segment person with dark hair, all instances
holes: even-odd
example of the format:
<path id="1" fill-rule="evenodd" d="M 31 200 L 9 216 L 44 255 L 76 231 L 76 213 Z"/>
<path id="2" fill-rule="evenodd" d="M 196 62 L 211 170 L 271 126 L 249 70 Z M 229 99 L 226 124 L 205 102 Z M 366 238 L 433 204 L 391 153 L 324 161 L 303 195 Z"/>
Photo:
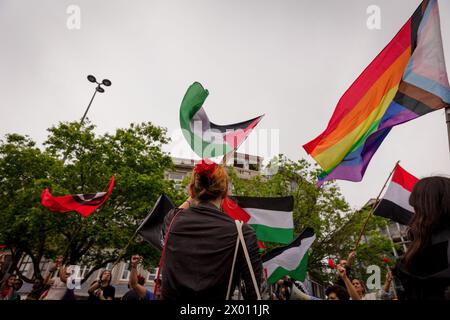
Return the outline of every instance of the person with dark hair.
<path id="1" fill-rule="evenodd" d="M 38 278 L 36 279 L 35 279 L 31 290 L 29 294 L 27 296 L 26 300 L 39 300 L 39 299 L 44 291 L 49 289 L 50 286 L 49 285 L 45 285 L 43 279 Z"/>
<path id="2" fill-rule="evenodd" d="M 332 285 L 326 289 L 325 294 L 327 298 L 327 300 L 348 300 L 351 298 L 350 297 L 346 290 L 340 286 L 338 285 Z"/>
<path id="3" fill-rule="evenodd" d="M 152 292 L 144 286 L 146 281 L 144 277 L 138 274 L 138 266 L 141 259 L 140 255 L 133 255 L 131 259 L 131 269 L 129 282 L 128 286 L 130 289 L 122 298 L 122 300 L 152 300 L 153 296 Z"/>
<path id="4" fill-rule="evenodd" d="M 0 286 L 0 300 L 17 300 L 17 292 L 15 288 L 15 283 L 17 278 L 15 274 L 10 274 L 3 282 Z"/>
<path id="5" fill-rule="evenodd" d="M 115 288 L 110 285 L 111 281 L 111 270 L 103 270 L 100 274 L 99 279 L 93 282 L 88 290 L 89 298 L 87 299 L 91 301 L 108 300 L 114 300 L 115 294 Z"/>
<path id="6" fill-rule="evenodd" d="M 450 182 L 450 178 L 437 176 L 420 179 L 415 185 L 410 195 L 409 202 L 414 209 L 414 213 L 410 222 L 408 231 L 411 242 L 405 255 L 397 264 L 394 272 L 404 289 L 403 295 L 406 300 L 441 300 L 450 298 Z"/>
<path id="7" fill-rule="evenodd" d="M 352 300 L 391 300 L 393 295 L 389 294 L 389 289 L 392 278 L 392 276 L 389 272 L 386 278 L 386 281 L 383 287 L 373 292 L 368 292 L 364 282 L 358 279 L 352 279 L 351 284 L 358 295 L 357 299 L 351 294 Z"/>
<path id="8" fill-rule="evenodd" d="M 244 252 L 243 245 L 237 246 L 238 232 L 240 226 L 222 210 L 222 200 L 227 197 L 229 185 L 227 173 L 223 167 L 208 160 L 202 160 L 196 164 L 192 173 L 189 189 L 190 198 L 178 208 L 171 211 L 166 217 L 163 231 L 165 242 L 163 252 L 161 298 L 167 300 L 187 299 L 204 301 L 209 300 L 224 300 L 230 297 L 242 278 L 244 290 L 242 292 L 244 299 L 256 299 L 261 297 L 260 291 L 263 281 L 262 263 L 255 232 L 251 227 L 244 223 L 241 228 L 248 256 Z"/>
<path id="9" fill-rule="evenodd" d="M 354 286 L 352 280 L 351 282 L 347 275 L 345 267 L 339 264 L 336 267 L 338 274 L 342 279 L 344 283 L 346 290 L 348 294 L 352 300 L 361 300 L 361 297 L 356 287 Z"/>
<path id="10" fill-rule="evenodd" d="M 19 278 L 18 277 L 15 281 L 14 286 L 14 288 L 17 294 L 16 299 L 17 300 L 21 300 L 21 297 L 19 293 L 18 293 L 21 288 L 22 288 L 23 284 L 23 280 Z"/>

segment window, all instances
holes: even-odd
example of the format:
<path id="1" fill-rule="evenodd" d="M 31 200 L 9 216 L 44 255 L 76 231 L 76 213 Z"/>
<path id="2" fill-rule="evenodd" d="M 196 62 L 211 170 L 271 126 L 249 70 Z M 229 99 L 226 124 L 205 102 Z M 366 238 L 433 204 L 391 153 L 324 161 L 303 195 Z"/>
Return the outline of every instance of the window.
<path id="1" fill-rule="evenodd" d="M 150 269 L 152 270 L 148 272 L 147 279 L 149 281 L 155 281 L 156 277 L 157 277 L 158 271 L 159 268 L 153 268 L 155 269 Z M 160 277 L 161 280 L 162 273 L 159 275 Z"/>
<path id="2" fill-rule="evenodd" d="M 120 280 L 124 280 L 128 281 L 129 279 L 130 274 L 129 267 L 129 263 L 125 263 L 127 264 L 123 264 L 123 267 L 121 275 Z"/>
<path id="3" fill-rule="evenodd" d="M 80 278 L 84 279 L 85 277 L 92 268 L 92 267 L 85 266 L 81 266 L 80 269 Z"/>
<path id="4" fill-rule="evenodd" d="M 32 268 L 32 262 L 31 258 L 27 255 L 23 257 L 21 263 L 20 262 L 20 267 L 19 269 L 22 274 L 23 274 L 31 270 Z"/>
<path id="5" fill-rule="evenodd" d="M 44 274 L 49 271 L 50 265 L 49 260 L 46 260 L 42 259 L 41 263 L 40 261 L 40 266 L 39 266 L 42 273 Z"/>
<path id="6" fill-rule="evenodd" d="M 184 175 L 179 173 L 169 173 L 169 177 L 167 177 L 171 180 L 176 181 L 182 181 L 184 177 Z"/>
<path id="7" fill-rule="evenodd" d="M 234 167 L 240 168 L 244 168 L 244 164 L 242 160 L 238 159 L 234 159 Z"/>
<path id="8" fill-rule="evenodd" d="M 147 272 L 147 276 L 146 280 L 149 281 L 154 281 L 155 277 L 156 279 L 156 274 L 151 271 L 149 271 Z"/>

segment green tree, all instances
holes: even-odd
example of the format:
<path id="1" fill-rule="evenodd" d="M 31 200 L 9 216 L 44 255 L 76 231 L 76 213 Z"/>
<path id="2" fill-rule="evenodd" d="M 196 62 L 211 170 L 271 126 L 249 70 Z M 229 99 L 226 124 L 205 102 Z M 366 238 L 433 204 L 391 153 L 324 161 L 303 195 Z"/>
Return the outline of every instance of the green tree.
<path id="1" fill-rule="evenodd" d="M 13 134 L 7 134 L 4 140 L 0 140 L 0 242 L 6 244 L 11 250 L 14 268 L 24 253 L 31 257 L 35 274 L 40 276 L 39 263 L 44 256 L 52 256 L 59 241 L 55 238 L 54 217 L 48 214 L 47 210 L 40 205 L 40 191 L 49 183 L 52 176 L 52 171 L 57 171 L 61 169 L 61 163 L 52 157 L 42 152 L 29 137 Z M 30 283 L 31 279 L 23 278 Z"/>
<path id="2" fill-rule="evenodd" d="M 155 126 L 150 123 L 132 124 L 126 129 L 118 129 L 112 134 L 95 135 L 94 131 L 95 127 L 87 121 L 82 128 L 76 123 L 61 123 L 49 129 L 49 135 L 44 144 L 46 150 L 40 150 L 29 138 L 16 135 L 8 135 L 6 141 L 1 143 L 0 152 L 1 194 L 2 198 L 0 232 L 0 241 L 8 245 L 18 258 L 22 252 L 30 256 L 34 264 L 35 277 L 41 277 L 39 262 L 42 257 L 53 257 L 57 254 L 64 254 L 66 263 L 87 265 L 93 267 L 85 279 L 93 272 L 116 260 L 119 255 L 160 194 L 164 192 L 177 202 L 185 196 L 175 189 L 173 183 L 165 178 L 165 174 L 173 165 L 170 157 L 161 150 L 162 146 L 168 142 L 165 129 Z M 74 212 L 64 213 L 52 213 L 40 205 L 40 193 L 45 187 L 49 187 L 53 195 L 96 192 L 105 189 L 112 175 L 115 175 L 115 188 L 104 206 L 86 218 Z M 141 241 L 135 241 L 130 245 L 125 258 L 133 252 L 143 255 L 146 259 L 146 264 L 156 265 L 160 254 Z"/>

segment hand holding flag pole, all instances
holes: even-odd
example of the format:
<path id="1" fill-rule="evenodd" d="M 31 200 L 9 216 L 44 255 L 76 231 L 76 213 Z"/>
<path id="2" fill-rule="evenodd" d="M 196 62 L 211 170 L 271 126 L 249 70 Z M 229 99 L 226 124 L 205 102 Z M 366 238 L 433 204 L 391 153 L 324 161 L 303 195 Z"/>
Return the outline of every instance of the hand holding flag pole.
<path id="1" fill-rule="evenodd" d="M 380 202 L 380 197 L 389 181 L 397 166 L 400 162 L 400 160 L 398 160 L 389 175 L 385 182 L 376 199 L 368 215 L 361 231 L 359 235 L 359 237 L 355 244 L 355 247 L 353 251 L 356 251 L 360 243 L 362 237 L 364 233 L 369 220 L 378 206 Z"/>

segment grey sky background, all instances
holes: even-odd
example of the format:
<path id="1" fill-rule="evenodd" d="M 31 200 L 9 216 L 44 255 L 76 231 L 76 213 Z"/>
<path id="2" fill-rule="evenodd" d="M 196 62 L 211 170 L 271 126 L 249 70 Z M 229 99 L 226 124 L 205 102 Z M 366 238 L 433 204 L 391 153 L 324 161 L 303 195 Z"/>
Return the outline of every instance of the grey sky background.
<path id="1" fill-rule="evenodd" d="M 156 1 L 94 0 L 84 1 L 42 0 L 38 1 L 0 0 L 0 136 L 13 132 L 29 135 L 41 145 L 47 135 L 46 128 L 63 121 L 80 120 L 95 87 L 85 79 L 88 74 L 93 74 L 99 79 L 108 78 L 113 82 L 105 94 L 98 94 L 88 116 L 97 126 L 97 133 L 111 132 L 118 127 L 126 127 L 132 122 L 149 121 L 168 128 L 170 135 L 179 128 L 178 115 L 180 102 L 189 85 L 195 81 L 201 82 L 211 93 L 204 106 L 212 121 L 221 124 L 237 122 L 265 113 L 260 129 L 279 129 L 279 151 L 293 159 L 305 158 L 313 162 L 301 146 L 316 137 L 326 126 L 338 100 L 356 78 L 398 31 L 419 4 L 419 0 L 360 0 L 274 1 L 200 0 Z M 419 177 L 435 174 L 450 174 L 450 161 L 444 111 L 440 110 L 393 129 L 372 160 L 361 183 L 339 181 L 343 194 L 355 209 L 371 198 L 376 196 L 396 161 L 401 159 L 403 167 Z M 450 62 L 450 0 L 440 0 L 442 30 L 448 69 Z M 370 4 L 381 8 L 381 30 L 369 30 L 366 26 L 368 15 L 365 11 Z M 78 5 L 81 10 L 81 30 L 69 30 L 66 25 L 69 16 L 66 12 L 68 5 Z M 175 150 L 174 155 L 189 155 L 189 147 L 182 141 L 182 150 Z M 167 151 L 181 144 L 176 138 Z"/>

